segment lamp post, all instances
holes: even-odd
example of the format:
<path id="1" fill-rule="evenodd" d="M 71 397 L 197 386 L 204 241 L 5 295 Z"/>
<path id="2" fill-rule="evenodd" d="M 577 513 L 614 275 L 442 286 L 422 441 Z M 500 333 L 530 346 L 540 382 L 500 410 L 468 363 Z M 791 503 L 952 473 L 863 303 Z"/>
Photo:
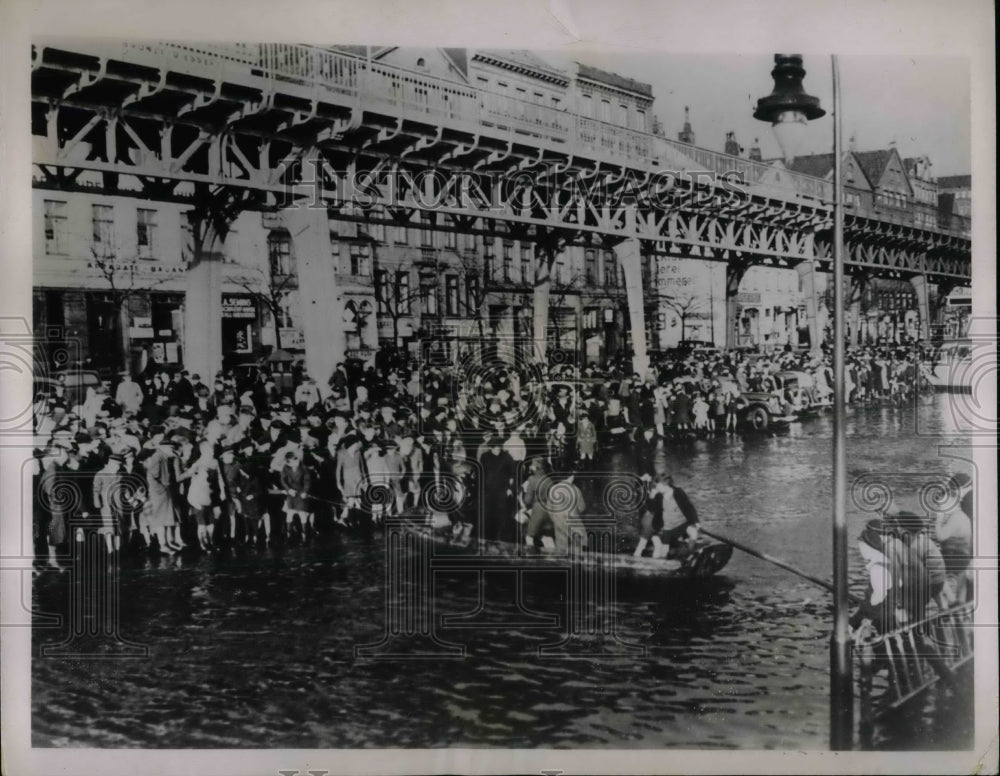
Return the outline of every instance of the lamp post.
<path id="1" fill-rule="evenodd" d="M 844 421 L 845 389 L 845 320 L 843 236 L 843 183 L 841 149 L 842 143 L 842 119 L 839 64 L 836 55 L 831 57 L 834 129 L 833 136 L 834 176 L 833 196 L 834 348 L 833 531 L 834 626 L 830 646 L 830 745 L 833 750 L 851 749 L 853 735 L 853 683 L 851 657 L 851 640 L 848 619 L 848 569 L 846 517 L 846 439 Z M 753 117 L 772 123 L 786 160 L 793 159 L 798 148 L 797 143 L 808 121 L 824 115 L 818 99 L 805 93 L 802 87 L 803 69 L 801 55 L 776 55 L 772 74 L 775 84 L 772 94 L 759 100 Z"/>

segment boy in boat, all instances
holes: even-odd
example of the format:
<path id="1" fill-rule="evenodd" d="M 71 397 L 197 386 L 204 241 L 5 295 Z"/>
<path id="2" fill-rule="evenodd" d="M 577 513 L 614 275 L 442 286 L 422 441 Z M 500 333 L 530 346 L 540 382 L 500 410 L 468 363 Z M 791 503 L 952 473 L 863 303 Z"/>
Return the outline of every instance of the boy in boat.
<path id="1" fill-rule="evenodd" d="M 634 557 L 641 557 L 648 543 L 652 541 L 654 558 L 666 558 L 671 546 L 677 544 L 686 536 L 689 549 L 698 538 L 698 528 L 699 522 L 696 510 L 685 492 L 674 484 L 672 477 L 668 475 L 662 475 L 650 491 L 642 517 L 640 527 L 640 540 L 634 552 Z M 671 528 L 664 531 L 662 527 L 668 523 L 674 524 Z"/>

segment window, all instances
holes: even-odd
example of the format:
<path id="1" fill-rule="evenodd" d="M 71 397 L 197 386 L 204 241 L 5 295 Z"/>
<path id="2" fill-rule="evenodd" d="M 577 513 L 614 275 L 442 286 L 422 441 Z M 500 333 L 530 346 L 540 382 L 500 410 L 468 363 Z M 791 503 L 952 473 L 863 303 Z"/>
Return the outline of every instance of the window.
<path id="1" fill-rule="evenodd" d="M 532 275 L 531 271 L 532 261 L 532 251 L 530 245 L 522 245 L 520 253 L 521 271 L 521 281 L 526 284 L 532 282 Z"/>
<path id="2" fill-rule="evenodd" d="M 291 241 L 287 233 L 272 233 L 268 239 L 268 251 L 271 274 L 277 276 L 289 276 L 295 274 L 295 269 L 291 254 Z"/>
<path id="3" fill-rule="evenodd" d="M 585 280 L 588 285 L 596 285 L 598 272 L 597 269 L 597 261 L 596 250 L 592 249 L 585 249 Z"/>
<path id="4" fill-rule="evenodd" d="M 148 209 L 137 209 L 137 238 L 138 256 L 141 258 L 152 258 L 156 249 L 155 242 L 156 218 L 156 211 Z"/>
<path id="5" fill-rule="evenodd" d="M 637 110 L 636 113 L 636 118 L 635 122 L 637 130 L 641 132 L 647 132 L 646 115 L 645 111 Z"/>
<path id="6" fill-rule="evenodd" d="M 44 223 L 46 246 L 46 254 L 63 254 L 66 247 L 66 201 L 44 200 Z"/>
<path id="7" fill-rule="evenodd" d="M 360 277 L 370 277 L 371 273 L 371 264 L 370 260 L 371 250 L 369 245 L 357 243 L 353 243 L 350 247 L 350 275 Z"/>
<path id="8" fill-rule="evenodd" d="M 434 316 L 438 315 L 438 301 L 437 297 L 438 279 L 437 275 L 433 270 L 425 271 L 421 272 L 419 280 L 420 284 L 420 294 L 423 304 L 423 314 L 430 316 Z"/>
<path id="9" fill-rule="evenodd" d="M 425 59 L 421 57 L 417 59 L 416 64 L 417 68 L 423 68 L 426 66 Z"/>
<path id="10" fill-rule="evenodd" d="M 388 315 L 388 305 L 386 301 L 386 296 L 389 291 L 389 272 L 386 270 L 378 270 L 375 275 L 374 281 L 377 315 L 382 316 Z"/>
<path id="11" fill-rule="evenodd" d="M 481 88 L 485 88 L 489 83 L 489 79 L 485 77 L 481 76 L 477 76 L 477 82 Z"/>
<path id="12" fill-rule="evenodd" d="M 559 254 L 556 259 L 555 266 L 555 280 L 558 285 L 565 285 L 568 281 L 567 264 L 565 254 Z"/>
<path id="13" fill-rule="evenodd" d="M 378 242 L 385 242 L 385 225 L 381 223 L 367 223 L 364 228 L 364 230 L 370 238 Z"/>
<path id="14" fill-rule="evenodd" d="M 480 291 L 479 278 L 473 274 L 466 276 L 466 303 L 470 313 L 475 314 L 478 312 L 477 307 L 480 300 Z"/>
<path id="15" fill-rule="evenodd" d="M 446 315 L 450 316 L 454 316 L 458 315 L 459 305 L 459 290 L 458 277 L 455 275 L 447 275 L 445 279 L 445 291 Z"/>
<path id="16" fill-rule="evenodd" d="M 604 279 L 604 285 L 608 287 L 617 287 L 618 274 L 617 269 L 617 262 L 613 251 L 604 251 L 603 257 Z"/>
<path id="17" fill-rule="evenodd" d="M 408 241 L 407 227 L 404 225 L 393 226 L 393 242 L 397 244 L 406 244 Z"/>
<path id="18" fill-rule="evenodd" d="M 96 205 L 92 205 L 93 241 L 100 254 L 106 256 L 112 256 L 114 251 L 113 238 L 113 207 L 109 205 Z"/>
<path id="19" fill-rule="evenodd" d="M 396 306 L 398 314 L 405 315 L 410 315 L 410 277 L 408 271 L 396 271 L 395 298 Z"/>
<path id="20" fill-rule="evenodd" d="M 340 243 L 338 235 L 336 233 L 331 231 L 330 235 L 331 255 L 334 260 L 334 267 L 340 270 L 340 264 L 339 260 L 340 252 Z"/>
<path id="21" fill-rule="evenodd" d="M 448 231 L 444 233 L 445 237 L 445 246 L 448 248 L 453 248 L 453 249 L 457 247 L 457 237 L 455 231 Z"/>
<path id="22" fill-rule="evenodd" d="M 511 281 L 513 272 L 513 244 L 509 242 L 504 242 L 503 249 L 502 280 L 506 282 Z"/>
<path id="23" fill-rule="evenodd" d="M 624 104 L 620 104 L 619 109 L 619 114 L 618 118 L 620 126 L 627 128 L 629 125 L 628 121 L 629 117 L 629 110 L 628 105 Z"/>
<path id="24" fill-rule="evenodd" d="M 600 119 L 606 122 L 610 121 L 611 117 L 611 105 L 610 101 L 605 99 L 606 100 L 601 100 L 601 108 Z"/>
<path id="25" fill-rule="evenodd" d="M 433 237 L 433 221 L 431 215 L 425 211 L 420 214 L 421 226 L 421 246 L 433 246 L 434 242 Z"/>
<path id="26" fill-rule="evenodd" d="M 590 94 L 586 94 L 582 95 L 581 108 L 581 115 L 588 117 L 593 117 L 593 102 Z"/>

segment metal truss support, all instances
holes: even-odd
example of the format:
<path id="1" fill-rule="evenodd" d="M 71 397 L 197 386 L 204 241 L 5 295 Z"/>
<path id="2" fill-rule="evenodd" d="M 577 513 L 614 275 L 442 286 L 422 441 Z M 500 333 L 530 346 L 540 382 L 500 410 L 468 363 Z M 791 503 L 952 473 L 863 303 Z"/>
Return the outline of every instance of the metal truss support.
<path id="1" fill-rule="evenodd" d="M 328 212 L 325 207 L 316 207 L 304 202 L 281 211 L 286 226 L 290 235 L 297 264 L 300 307 L 305 343 L 306 369 L 324 397 L 329 393 L 328 383 L 336 364 L 345 357 L 344 307 L 332 256 Z"/>
<path id="2" fill-rule="evenodd" d="M 532 300 L 533 344 L 534 357 L 541 363 L 545 363 L 547 352 L 547 342 L 551 281 L 551 272 L 555 255 L 551 249 L 546 248 L 538 251 L 536 258 Z"/>
<path id="3" fill-rule="evenodd" d="M 726 298 L 725 333 L 725 343 L 727 348 L 735 348 L 738 344 L 738 307 L 737 303 L 740 283 L 751 265 L 751 260 L 743 258 L 734 258 L 725 264 Z"/>
<path id="4" fill-rule="evenodd" d="M 814 262 L 806 261 L 795 266 L 799 277 L 800 287 L 806 307 L 811 350 L 818 350 L 821 344 L 821 340 L 818 322 L 818 304 L 816 288 L 816 274 Z"/>
<path id="5" fill-rule="evenodd" d="M 930 312 L 928 283 L 926 275 L 921 274 L 911 276 L 910 282 L 914 289 L 919 319 L 919 339 L 925 342 L 929 340 L 930 332 Z"/>
<path id="6" fill-rule="evenodd" d="M 191 259 L 185 278 L 183 361 L 188 371 L 209 383 L 222 364 L 222 266 L 225 260 L 224 243 L 234 220 L 250 204 L 247 190 L 225 188 L 212 191 L 206 186 L 200 186 L 196 194 L 196 205 L 187 213 L 190 229 L 191 243 L 189 247 Z"/>
<path id="7" fill-rule="evenodd" d="M 862 272 L 856 272 L 850 279 L 850 286 L 848 292 L 848 299 L 849 303 L 848 316 L 850 331 L 850 345 L 855 346 L 860 344 L 861 301 L 868 287 L 870 276 Z"/>
<path id="8" fill-rule="evenodd" d="M 642 280 L 641 251 L 640 241 L 634 238 L 626 240 L 615 246 L 615 252 L 623 270 L 629 315 L 633 355 L 633 372 L 638 374 L 644 380 L 649 367 L 649 358 L 647 350 L 645 316 Z"/>

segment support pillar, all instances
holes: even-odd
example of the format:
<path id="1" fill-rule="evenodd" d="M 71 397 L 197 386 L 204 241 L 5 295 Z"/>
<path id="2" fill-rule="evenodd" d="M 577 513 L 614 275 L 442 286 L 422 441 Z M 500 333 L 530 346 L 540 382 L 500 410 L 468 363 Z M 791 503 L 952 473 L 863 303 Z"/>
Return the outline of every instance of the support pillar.
<path id="1" fill-rule="evenodd" d="M 290 235 L 297 268 L 301 319 L 305 344 L 306 369 L 324 396 L 328 393 L 328 382 L 337 363 L 344 359 L 346 346 L 343 315 L 343 300 L 339 290 L 331 251 L 329 219 L 326 207 L 311 207 L 303 203 L 299 206 L 283 209 L 282 216 Z"/>
<path id="2" fill-rule="evenodd" d="M 550 297 L 552 257 L 543 250 L 538 252 L 535 270 L 535 277 L 532 300 L 532 322 L 533 356 L 541 363 L 546 363 Z"/>
<path id="3" fill-rule="evenodd" d="M 623 270 L 625 282 L 633 349 L 633 372 L 638 374 L 644 380 L 649 367 L 649 359 L 647 351 L 640 244 L 638 238 L 629 238 L 615 247 L 615 252 Z"/>
<path id="4" fill-rule="evenodd" d="M 222 311 L 221 292 L 224 236 L 219 234 L 218 229 L 206 221 L 200 221 L 191 215 L 192 247 L 193 261 L 185 276 L 184 328 L 183 337 L 183 364 L 190 373 L 199 375 L 205 384 L 211 384 L 215 374 L 222 367 Z"/>
<path id="5" fill-rule="evenodd" d="M 747 264 L 740 260 L 731 260 L 725 264 L 725 347 L 730 350 L 739 346 L 738 329 L 738 296 L 740 284 L 748 268 Z"/>
<path id="6" fill-rule="evenodd" d="M 810 349 L 815 351 L 820 349 L 822 343 L 818 323 L 818 309 L 815 279 L 815 266 L 813 262 L 808 260 L 800 263 L 795 267 L 798 274 L 801 291 L 805 302 L 810 339 Z"/>
<path id="7" fill-rule="evenodd" d="M 855 347 L 861 344 L 860 334 L 861 318 L 861 301 L 867 288 L 868 280 L 867 276 L 859 273 L 851 276 L 849 294 L 850 304 L 848 312 L 849 313 L 850 335 L 850 344 Z"/>
<path id="8" fill-rule="evenodd" d="M 926 275 L 921 274 L 910 277 L 910 282 L 914 289 L 919 319 L 919 324 L 918 335 L 921 342 L 926 342 L 930 340 L 929 315 L 929 299 L 928 284 Z"/>

